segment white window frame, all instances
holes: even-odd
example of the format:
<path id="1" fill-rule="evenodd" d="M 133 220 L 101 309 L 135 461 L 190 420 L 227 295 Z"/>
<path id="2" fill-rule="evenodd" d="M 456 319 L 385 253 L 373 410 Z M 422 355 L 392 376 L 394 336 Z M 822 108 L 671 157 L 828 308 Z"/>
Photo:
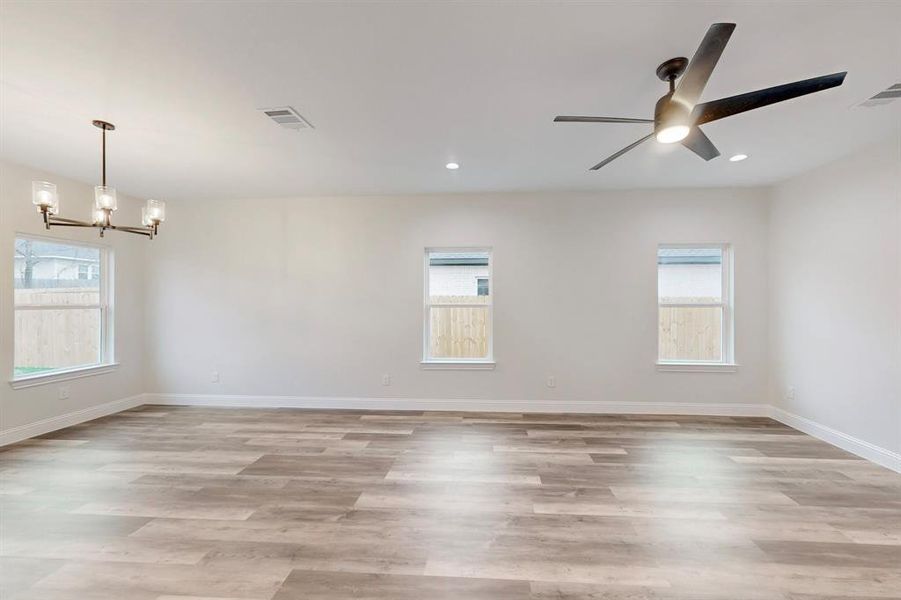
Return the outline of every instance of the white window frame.
<path id="1" fill-rule="evenodd" d="M 113 250 L 106 244 L 84 242 L 67 239 L 16 232 L 13 237 L 13 248 L 12 259 L 15 263 L 15 254 L 14 245 L 17 240 L 24 239 L 40 242 L 79 246 L 100 250 L 99 300 L 97 304 L 52 305 L 36 306 L 16 306 L 14 296 L 11 303 L 13 315 L 20 310 L 43 310 L 100 309 L 100 351 L 99 362 L 93 364 L 74 367 L 66 367 L 36 374 L 15 376 L 13 369 L 9 382 L 14 389 L 36 386 L 93 375 L 111 372 L 119 365 L 115 360 L 114 327 L 114 276 L 115 272 Z M 13 354 L 15 353 L 15 341 L 13 341 Z M 13 368 L 16 361 L 13 355 Z"/>
<path id="2" fill-rule="evenodd" d="M 494 300 L 496 288 L 493 274 L 494 264 L 494 257 L 493 248 L 482 246 L 476 247 L 425 247 L 423 257 L 423 340 L 422 359 L 419 366 L 424 369 L 452 369 L 475 370 L 490 370 L 495 368 L 494 351 L 494 333 L 493 329 L 494 317 Z M 430 308 L 435 307 L 459 307 L 455 304 L 432 304 L 430 300 L 429 270 L 430 264 L 430 255 L 434 252 L 479 252 L 488 254 L 488 278 L 489 292 L 486 305 L 487 309 L 488 345 L 487 357 L 481 358 L 434 358 L 430 356 Z"/>
<path id="3" fill-rule="evenodd" d="M 657 367 L 659 371 L 683 372 L 688 371 L 713 372 L 732 372 L 736 370 L 734 339 L 734 263 L 732 245 L 728 243 L 660 243 L 655 254 L 655 270 L 657 298 Z M 718 249 L 722 251 L 721 286 L 721 303 L 661 303 L 659 299 L 659 274 L 658 255 L 660 249 L 687 249 L 685 248 Z M 720 361 L 664 360 L 660 360 L 660 336 L 659 327 L 661 306 L 698 308 L 705 307 L 718 307 L 722 309 L 721 346 L 722 350 Z"/>

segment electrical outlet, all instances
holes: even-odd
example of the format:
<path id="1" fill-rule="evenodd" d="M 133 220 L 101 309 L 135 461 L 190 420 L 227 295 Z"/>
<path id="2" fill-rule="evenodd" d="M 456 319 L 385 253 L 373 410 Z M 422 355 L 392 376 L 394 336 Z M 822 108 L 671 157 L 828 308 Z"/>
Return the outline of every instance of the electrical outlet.
<path id="1" fill-rule="evenodd" d="M 795 398 L 795 389 L 793 386 L 789 386 L 786 391 L 786 399 L 790 400 L 794 400 Z"/>
<path id="2" fill-rule="evenodd" d="M 70 391 L 68 386 L 60 386 L 58 389 L 58 396 L 60 400 L 64 400 L 70 398 Z"/>
<path id="3" fill-rule="evenodd" d="M 546 384 L 548 388 L 555 388 L 556 386 L 556 377 L 552 375 L 547 377 Z"/>
<path id="4" fill-rule="evenodd" d="M 382 379 L 382 385 L 385 386 L 390 386 L 391 384 L 391 376 L 388 374 L 383 374 Z"/>
<path id="5" fill-rule="evenodd" d="M 212 371 L 211 374 L 211 382 L 214 383 L 219 383 L 220 379 L 219 372 L 217 371 Z"/>

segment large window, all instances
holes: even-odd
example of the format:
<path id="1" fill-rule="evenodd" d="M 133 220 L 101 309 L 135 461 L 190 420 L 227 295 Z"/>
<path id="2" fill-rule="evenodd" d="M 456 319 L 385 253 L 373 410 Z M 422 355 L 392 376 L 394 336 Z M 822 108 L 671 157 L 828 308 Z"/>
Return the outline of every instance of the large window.
<path id="1" fill-rule="evenodd" d="M 658 249 L 658 360 L 662 363 L 686 363 L 719 364 L 733 363 L 730 249 L 727 245 L 661 245 Z"/>
<path id="2" fill-rule="evenodd" d="M 425 261 L 424 359 L 424 363 L 445 363 L 490 364 L 492 360 L 492 313 L 493 293 L 491 275 L 491 251 L 486 249 L 426 249 Z"/>
<path id="3" fill-rule="evenodd" d="M 107 250 L 102 247 L 19 236 L 14 241 L 14 379 L 97 365 L 112 362 L 109 326 L 109 258 Z"/>

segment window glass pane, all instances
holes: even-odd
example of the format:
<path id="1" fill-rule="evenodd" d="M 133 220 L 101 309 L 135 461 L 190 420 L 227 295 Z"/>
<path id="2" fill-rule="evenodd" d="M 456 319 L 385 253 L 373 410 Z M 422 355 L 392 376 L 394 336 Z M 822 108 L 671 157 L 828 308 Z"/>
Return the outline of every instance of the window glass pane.
<path id="1" fill-rule="evenodd" d="M 722 325 L 723 311 L 722 307 L 675 307 L 659 306 L 659 360 L 722 361 Z"/>
<path id="2" fill-rule="evenodd" d="M 723 257 L 721 248 L 658 248 L 658 302 L 672 304 L 718 303 L 722 302 L 722 265 Z"/>
<path id="3" fill-rule="evenodd" d="M 429 295 L 431 304 L 486 304 L 490 301 L 489 256 L 488 252 L 429 252 Z"/>
<path id="4" fill-rule="evenodd" d="M 439 359 L 484 359 L 489 357 L 490 335 L 490 308 L 492 288 L 490 278 L 490 253 L 485 251 L 430 251 L 428 255 L 428 294 L 429 312 L 427 357 Z"/>
<path id="5" fill-rule="evenodd" d="M 429 356 L 435 358 L 486 358 L 488 354 L 488 306 L 462 305 L 458 307 L 430 307 Z"/>
<path id="6" fill-rule="evenodd" d="M 100 304 L 100 249 L 82 246 L 19 238 L 15 240 L 14 263 L 14 297 L 16 306 L 31 305 L 43 305 Z"/>
<path id="7" fill-rule="evenodd" d="M 101 309 L 47 309 L 15 310 L 14 377 L 59 369 L 99 364 L 101 354 Z"/>

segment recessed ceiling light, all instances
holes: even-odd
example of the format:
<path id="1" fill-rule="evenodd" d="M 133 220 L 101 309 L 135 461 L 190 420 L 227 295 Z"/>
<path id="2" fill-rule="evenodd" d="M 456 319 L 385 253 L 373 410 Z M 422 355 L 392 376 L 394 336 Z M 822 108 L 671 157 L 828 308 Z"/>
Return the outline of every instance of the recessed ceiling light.
<path id="1" fill-rule="evenodd" d="M 450 170 L 454 170 L 458 169 L 460 165 L 458 163 L 454 162 L 450 162 L 446 164 L 446 168 Z"/>
<path id="2" fill-rule="evenodd" d="M 744 154 L 736 154 L 729 158 L 730 163 L 731 162 L 737 162 L 742 161 L 748 158 L 748 155 Z"/>

